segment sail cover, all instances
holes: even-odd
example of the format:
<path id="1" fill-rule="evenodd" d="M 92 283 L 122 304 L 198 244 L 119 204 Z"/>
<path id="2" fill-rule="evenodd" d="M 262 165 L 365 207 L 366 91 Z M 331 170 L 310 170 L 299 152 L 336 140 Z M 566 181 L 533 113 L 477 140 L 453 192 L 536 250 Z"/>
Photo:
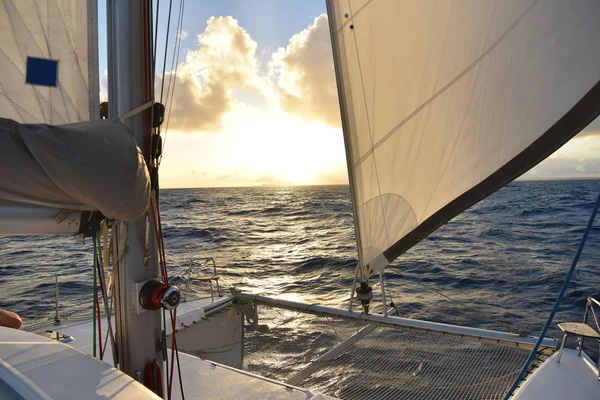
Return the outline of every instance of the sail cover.
<path id="1" fill-rule="evenodd" d="M 600 3 L 596 0 L 454 0 L 434 1 L 412 0 L 330 0 L 328 6 L 336 71 L 359 244 L 359 256 L 368 273 L 380 271 L 390 262 L 457 214 L 514 179 L 548 156 L 581 130 L 598 115 L 600 104 Z"/>
<path id="2" fill-rule="evenodd" d="M 119 119 L 94 121 L 57 126 L 38 124 L 23 125 L 0 117 L 0 199 L 70 210 L 101 211 L 105 216 L 126 221 L 132 221 L 142 216 L 147 208 L 150 192 L 149 174 L 142 154 L 125 124 Z"/>
<path id="3" fill-rule="evenodd" d="M 99 103 L 97 9 L 97 0 L 0 0 L 0 107 L 0 116 L 20 122 L 35 123 L 62 124 L 97 119 L 99 115 Z"/>

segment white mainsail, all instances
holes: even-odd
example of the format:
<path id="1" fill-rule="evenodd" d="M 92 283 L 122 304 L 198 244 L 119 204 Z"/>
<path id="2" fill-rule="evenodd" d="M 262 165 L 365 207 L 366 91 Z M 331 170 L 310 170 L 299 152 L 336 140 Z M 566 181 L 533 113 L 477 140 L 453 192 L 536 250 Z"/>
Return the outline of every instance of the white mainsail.
<path id="1" fill-rule="evenodd" d="M 99 90 L 98 69 L 97 0 L 2 0 L 0 10 L 0 64 L 2 71 L 0 78 L 0 116 L 20 122 L 34 123 L 63 124 L 90 120 L 99 118 Z"/>
<path id="2" fill-rule="evenodd" d="M 390 262 L 454 216 L 520 175 L 548 156 L 581 130 L 598 115 L 600 108 L 600 2 L 593 0 L 564 1 L 560 0 L 479 0 L 433 1 L 357 0 L 341 1 L 329 0 L 328 6 L 349 170 L 355 210 L 360 258 L 369 274 L 380 271 Z"/>

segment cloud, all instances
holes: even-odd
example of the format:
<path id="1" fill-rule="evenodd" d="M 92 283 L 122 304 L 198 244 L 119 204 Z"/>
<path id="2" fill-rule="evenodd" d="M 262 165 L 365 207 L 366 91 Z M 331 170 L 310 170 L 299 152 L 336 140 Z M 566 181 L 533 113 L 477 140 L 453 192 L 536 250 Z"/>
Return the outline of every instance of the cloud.
<path id="1" fill-rule="evenodd" d="M 270 64 L 270 73 L 277 83 L 276 92 L 279 97 L 281 107 L 287 112 L 301 116 L 306 120 L 316 119 L 332 126 L 340 126 L 340 115 L 327 16 L 323 14 L 314 20 L 313 24 L 306 29 L 292 37 L 287 47 L 278 49 L 273 55 Z"/>
<path id="2" fill-rule="evenodd" d="M 193 169 L 191 170 L 192 174 L 195 178 L 200 176 L 203 177 L 207 177 L 209 175 L 208 172 L 203 171 L 203 172 L 198 173 Z"/>
<path id="3" fill-rule="evenodd" d="M 576 136 L 574 137 L 577 139 L 595 137 L 600 137 L 600 118 L 597 118 L 591 123 L 581 132 Z"/>
<path id="4" fill-rule="evenodd" d="M 578 158 L 563 156 L 552 156 L 544 161 L 522 176 L 523 179 L 540 179 L 573 178 L 600 177 L 600 158 L 593 157 L 591 158 Z"/>
<path id="5" fill-rule="evenodd" d="M 256 179 L 256 184 L 263 186 L 288 186 L 294 183 L 290 179 L 282 178 L 276 174 L 272 173 L 270 174 L 266 174 L 261 176 Z"/>
<path id="6" fill-rule="evenodd" d="M 107 77 L 103 77 L 100 79 L 100 83 L 99 87 L 100 89 L 99 98 L 100 102 L 108 101 L 108 81 Z"/>
<path id="7" fill-rule="evenodd" d="M 197 36 L 196 49 L 188 51 L 184 62 L 179 66 L 176 81 L 176 87 L 170 117 L 169 127 L 182 133 L 205 132 L 216 132 L 222 130 L 228 113 L 251 112 L 253 108 L 276 110 L 311 121 L 318 121 L 334 127 L 340 127 L 340 117 L 327 16 L 323 14 L 315 19 L 313 24 L 290 39 L 288 46 L 272 52 L 263 47 L 260 52 L 262 58 L 266 52 L 271 53 L 267 68 L 260 69 L 257 44 L 233 17 L 211 17 L 204 32 Z M 167 79 L 172 75 L 168 72 Z"/>
<path id="8" fill-rule="evenodd" d="M 217 131 L 222 127 L 224 114 L 232 110 L 234 103 L 233 92 L 235 88 L 251 87 L 256 84 L 256 76 L 257 63 L 255 55 L 257 45 L 243 28 L 239 26 L 238 21 L 230 17 L 211 17 L 207 22 L 206 30 L 197 37 L 198 50 L 187 51 L 185 62 L 179 66 L 177 77 L 175 93 L 171 110 L 169 126 L 180 132 Z"/>

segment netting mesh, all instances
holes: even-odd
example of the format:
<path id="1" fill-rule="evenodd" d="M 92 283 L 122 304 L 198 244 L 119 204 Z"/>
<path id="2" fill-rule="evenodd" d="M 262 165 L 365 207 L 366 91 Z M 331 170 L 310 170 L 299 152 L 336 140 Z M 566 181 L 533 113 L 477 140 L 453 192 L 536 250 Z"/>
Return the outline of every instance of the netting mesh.
<path id="1" fill-rule="evenodd" d="M 529 350 L 485 341 L 384 325 L 370 326 L 362 321 L 296 311 L 259 304 L 257 311 L 259 318 L 246 325 L 244 341 L 244 369 L 261 375 L 320 393 L 345 399 L 501 399 L 515 378 L 529 354 Z M 327 352 L 355 334 L 362 337 L 356 341 L 350 339 L 340 347 L 349 346 L 342 351 Z M 537 362 L 549 355 L 549 349 L 543 349 Z"/>

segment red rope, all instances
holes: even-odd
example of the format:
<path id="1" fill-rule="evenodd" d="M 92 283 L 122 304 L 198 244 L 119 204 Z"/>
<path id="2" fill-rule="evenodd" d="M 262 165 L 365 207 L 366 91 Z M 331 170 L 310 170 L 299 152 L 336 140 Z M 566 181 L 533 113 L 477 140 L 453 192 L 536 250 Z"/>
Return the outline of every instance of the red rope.
<path id="1" fill-rule="evenodd" d="M 161 248 L 161 244 L 157 222 L 154 199 L 152 195 L 150 199 L 150 204 L 153 224 L 155 235 L 157 246 L 159 249 L 158 254 L 159 252 L 159 257 L 161 272 L 165 285 L 168 285 L 168 278 L 167 274 L 166 267 L 162 254 Z"/>
<path id="2" fill-rule="evenodd" d="M 157 245 L 159 248 L 159 258 L 162 274 L 164 281 L 165 285 L 168 285 L 168 277 L 165 263 L 163 258 L 160 238 L 157 220 L 154 199 L 151 195 L 150 201 L 150 205 L 152 217 L 154 231 Z M 174 353 L 176 346 L 176 318 L 177 310 L 175 309 L 172 315 L 172 335 L 171 358 L 171 363 L 169 375 L 168 399 L 171 399 L 172 388 L 174 368 L 174 363 L 175 357 Z"/>

